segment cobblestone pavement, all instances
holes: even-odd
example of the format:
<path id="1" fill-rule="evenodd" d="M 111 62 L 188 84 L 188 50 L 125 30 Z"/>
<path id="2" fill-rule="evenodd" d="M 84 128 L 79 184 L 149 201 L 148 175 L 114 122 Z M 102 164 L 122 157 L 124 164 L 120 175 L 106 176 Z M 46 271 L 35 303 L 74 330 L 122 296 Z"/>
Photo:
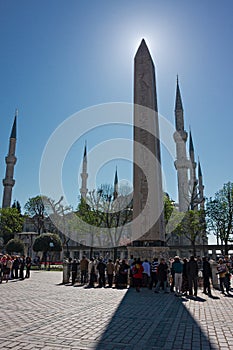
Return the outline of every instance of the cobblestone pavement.
<path id="1" fill-rule="evenodd" d="M 222 295 L 217 291 L 214 292 L 215 298 L 209 298 L 199 291 L 199 297 L 178 298 L 171 294 L 156 294 L 145 288 L 138 294 L 134 289 L 120 290 L 104 288 L 86 289 L 82 287 L 60 285 L 63 275 L 59 272 L 34 271 L 30 279 L 22 281 L 12 281 L 0 284 L 0 301 L 1 305 L 0 320 L 0 349 L 24 350 L 37 349 L 51 350 L 92 349 L 102 350 L 109 349 L 142 349 L 167 350 L 171 349 L 182 350 L 233 349 L 233 298 Z"/>

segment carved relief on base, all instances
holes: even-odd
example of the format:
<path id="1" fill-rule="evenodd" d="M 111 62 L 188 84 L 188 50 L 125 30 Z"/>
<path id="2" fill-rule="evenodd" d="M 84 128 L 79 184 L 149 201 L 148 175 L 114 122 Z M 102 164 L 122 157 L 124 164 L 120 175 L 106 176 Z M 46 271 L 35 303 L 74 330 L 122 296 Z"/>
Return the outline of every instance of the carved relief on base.
<path id="1" fill-rule="evenodd" d="M 128 256 L 133 255 L 134 258 L 139 258 L 142 260 L 149 259 L 147 260 L 152 261 L 153 258 L 156 257 L 159 259 L 163 257 L 164 258 L 167 260 L 169 259 L 169 247 L 129 247 L 127 248 L 128 252 Z"/>

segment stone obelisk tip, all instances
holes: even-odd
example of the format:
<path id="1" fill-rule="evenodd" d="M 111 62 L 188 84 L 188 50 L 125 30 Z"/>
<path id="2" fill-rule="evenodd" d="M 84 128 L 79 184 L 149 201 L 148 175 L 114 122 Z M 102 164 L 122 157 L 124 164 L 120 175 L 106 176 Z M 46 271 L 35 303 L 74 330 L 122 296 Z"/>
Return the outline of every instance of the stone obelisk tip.
<path id="1" fill-rule="evenodd" d="M 139 46 L 135 56 L 136 57 L 140 55 L 141 56 L 145 56 L 145 55 L 150 57 L 151 59 L 152 60 L 148 47 L 144 38 L 143 38 Z"/>

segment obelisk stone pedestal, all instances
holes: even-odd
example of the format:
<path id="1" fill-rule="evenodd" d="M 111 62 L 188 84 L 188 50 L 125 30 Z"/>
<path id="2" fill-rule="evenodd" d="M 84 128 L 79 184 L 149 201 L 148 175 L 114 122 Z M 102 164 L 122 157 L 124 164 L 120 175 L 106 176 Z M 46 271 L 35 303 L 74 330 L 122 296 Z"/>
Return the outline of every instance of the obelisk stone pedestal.
<path id="1" fill-rule="evenodd" d="M 159 258 L 157 259 L 164 258 L 167 260 L 169 259 L 169 247 L 162 246 L 160 247 L 140 246 L 142 247 L 129 246 L 127 249 L 128 250 L 128 254 L 129 258 L 132 254 L 134 258 L 141 258 L 139 259 L 144 260 L 146 259 L 151 262 L 154 257 Z"/>

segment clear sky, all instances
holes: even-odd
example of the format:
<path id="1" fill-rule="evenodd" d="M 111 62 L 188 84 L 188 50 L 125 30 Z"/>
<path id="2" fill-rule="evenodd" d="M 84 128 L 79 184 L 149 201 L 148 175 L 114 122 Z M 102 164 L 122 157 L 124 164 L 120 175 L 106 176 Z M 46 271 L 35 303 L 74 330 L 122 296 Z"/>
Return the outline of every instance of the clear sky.
<path id="1" fill-rule="evenodd" d="M 69 117 L 80 110 L 96 105 L 112 102 L 133 102 L 133 59 L 141 39 L 145 38 L 156 66 L 157 91 L 159 112 L 174 125 L 174 112 L 176 77 L 178 73 L 184 109 L 186 131 L 191 126 L 196 156 L 201 160 L 206 196 L 212 196 L 226 181 L 232 181 L 233 167 L 231 156 L 232 143 L 233 51 L 232 41 L 233 33 L 233 4 L 231 0 L 217 1 L 153 0 L 135 1 L 117 1 L 39 0 L 0 0 L 0 41 L 1 45 L 0 68 L 0 178 L 5 177 L 5 166 L 4 159 L 8 150 L 8 144 L 15 108 L 20 109 L 17 128 L 17 163 L 15 169 L 16 184 L 13 190 L 13 200 L 18 199 L 23 207 L 27 199 L 39 194 L 39 171 L 41 158 L 45 145 L 56 128 Z M 116 137 L 131 138 L 131 130 L 125 126 L 115 128 L 106 126 L 80 136 L 70 150 L 64 162 L 63 177 L 65 191 L 70 204 L 75 208 L 79 193 L 78 172 L 82 157 L 85 139 L 89 150 L 104 141 Z M 97 183 L 113 183 L 115 168 L 117 164 L 119 179 L 132 180 L 131 164 L 127 161 L 120 162 L 116 159 L 101 168 L 97 175 Z M 164 172 L 166 176 L 166 189 L 176 201 L 177 197 L 177 181 L 172 159 L 170 159 L 163 150 L 162 155 Z M 91 171 L 91 165 L 89 161 L 87 170 Z M 62 137 L 69 138 L 69 134 Z"/>

